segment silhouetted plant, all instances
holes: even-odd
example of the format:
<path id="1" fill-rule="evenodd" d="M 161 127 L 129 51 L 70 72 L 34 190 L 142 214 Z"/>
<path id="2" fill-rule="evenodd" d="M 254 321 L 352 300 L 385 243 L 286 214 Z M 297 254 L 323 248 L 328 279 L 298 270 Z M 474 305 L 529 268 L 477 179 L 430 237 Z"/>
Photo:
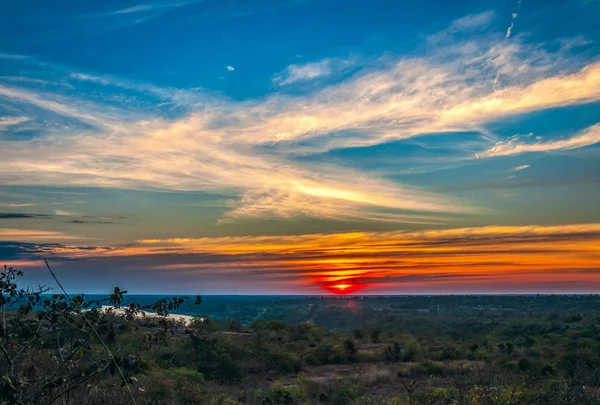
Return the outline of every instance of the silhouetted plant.
<path id="1" fill-rule="evenodd" d="M 0 335 L 2 378 L 0 382 L 0 399 L 2 403 L 25 404 L 53 404 L 99 375 L 106 374 L 117 375 L 130 395 L 131 402 L 136 403 L 129 385 L 136 381 L 136 376 L 149 368 L 136 354 L 121 354 L 119 349 L 109 347 L 120 329 L 152 310 L 162 319 L 161 326 L 150 339 L 165 333 L 167 329 L 175 327 L 176 323 L 166 321 L 166 317 L 189 299 L 185 297 L 164 298 L 150 304 L 143 305 L 133 302 L 125 304 L 124 294 L 128 293 L 115 286 L 113 293 L 106 300 L 93 300 L 84 295 L 69 296 L 48 264 L 48 268 L 63 294 L 46 295 L 51 289 L 42 285 L 35 290 L 19 287 L 19 279 L 24 273 L 6 265 L 0 275 L 0 305 L 2 309 L 2 328 Z M 113 307 L 105 311 L 101 307 L 103 303 L 108 303 Z M 199 304 L 202 298 L 196 297 L 195 303 Z"/>

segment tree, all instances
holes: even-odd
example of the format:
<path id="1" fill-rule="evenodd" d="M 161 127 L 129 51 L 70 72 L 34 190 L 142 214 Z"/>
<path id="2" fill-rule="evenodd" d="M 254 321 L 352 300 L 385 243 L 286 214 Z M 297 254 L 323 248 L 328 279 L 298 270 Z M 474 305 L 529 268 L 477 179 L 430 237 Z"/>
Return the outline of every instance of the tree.
<path id="1" fill-rule="evenodd" d="M 377 328 L 370 330 L 370 338 L 372 343 L 378 343 L 381 334 L 381 330 Z"/>

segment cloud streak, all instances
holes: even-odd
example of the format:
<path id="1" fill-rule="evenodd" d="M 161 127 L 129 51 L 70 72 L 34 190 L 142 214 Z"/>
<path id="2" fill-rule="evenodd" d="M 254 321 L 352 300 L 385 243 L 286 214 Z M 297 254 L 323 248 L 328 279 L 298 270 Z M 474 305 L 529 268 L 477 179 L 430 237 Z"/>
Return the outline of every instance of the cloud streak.
<path id="1" fill-rule="evenodd" d="M 301 65 L 291 65 L 286 68 L 285 71 L 277 75 L 273 79 L 273 83 L 282 86 L 288 85 L 296 82 L 313 80 L 313 79 L 327 76 L 331 74 L 331 61 L 326 59 L 318 62 Z"/>
<path id="2" fill-rule="evenodd" d="M 284 70 L 273 77 L 272 82 L 276 85 L 281 86 L 285 86 L 297 83 L 303 83 L 312 81 L 318 79 L 326 78 L 334 74 L 339 74 L 354 66 L 356 62 L 350 59 L 328 58 L 305 64 L 294 64 L 287 66 Z"/>
<path id="3" fill-rule="evenodd" d="M 139 4 L 115 10 L 86 15 L 83 17 L 90 18 L 103 18 L 122 19 L 121 24 L 136 24 L 160 17 L 164 14 L 173 10 L 198 3 L 200 3 L 205 0 L 184 0 L 186 1 L 158 2 L 154 2 Z"/>
<path id="4" fill-rule="evenodd" d="M 51 216 L 43 214 L 39 214 L 19 213 L 0 213 L 0 219 L 5 219 L 3 220 L 12 219 L 51 219 Z"/>
<path id="5" fill-rule="evenodd" d="M 29 120 L 29 118 L 27 117 L 0 117 L 0 131 L 4 130 L 12 126 L 18 125 L 25 122 Z"/>
<path id="6" fill-rule="evenodd" d="M 62 232 L 58 231 L 37 230 L 29 229 L 5 228 L 0 228 L 0 241 L 21 241 L 44 242 L 51 240 L 66 240 L 83 239 L 76 236 L 66 234 Z"/>
<path id="7" fill-rule="evenodd" d="M 490 157 L 515 155 L 524 153 L 541 152 L 547 152 L 561 150 L 567 150 L 580 148 L 596 144 L 600 142 L 600 122 L 583 130 L 569 138 L 545 142 L 529 143 L 522 140 L 519 136 L 515 136 L 506 141 L 500 142 L 490 149 L 484 152 L 479 153 L 479 157 Z"/>
<path id="8" fill-rule="evenodd" d="M 458 32 L 470 30 L 488 26 L 492 22 L 495 17 L 495 13 L 492 11 L 487 11 L 481 13 L 468 15 L 460 18 L 453 21 L 449 29 L 450 32 Z"/>

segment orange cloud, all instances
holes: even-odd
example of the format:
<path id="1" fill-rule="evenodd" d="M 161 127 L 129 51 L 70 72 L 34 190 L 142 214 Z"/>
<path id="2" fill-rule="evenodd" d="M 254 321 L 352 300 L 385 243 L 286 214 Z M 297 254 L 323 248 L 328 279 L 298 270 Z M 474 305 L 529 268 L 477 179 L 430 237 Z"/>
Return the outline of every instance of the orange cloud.
<path id="1" fill-rule="evenodd" d="M 216 278 L 230 276 L 289 285 L 293 284 L 327 288 L 336 285 L 349 285 L 343 290 L 356 290 L 368 287 L 392 289 L 401 286 L 470 286 L 474 288 L 496 283 L 567 283 L 571 282 L 588 283 L 600 287 L 600 223 L 555 226 L 502 226 L 374 233 L 363 232 L 290 236 L 267 236 L 204 238 L 177 238 L 162 240 L 141 240 L 131 245 L 116 247 L 80 248 L 76 246 L 62 246 L 55 249 L 53 254 L 58 257 L 86 259 L 99 258 L 120 259 L 145 257 L 154 264 L 144 267 L 151 272 L 167 272 L 175 276 L 198 274 Z M 168 257 L 168 264 L 160 264 L 162 256 Z"/>

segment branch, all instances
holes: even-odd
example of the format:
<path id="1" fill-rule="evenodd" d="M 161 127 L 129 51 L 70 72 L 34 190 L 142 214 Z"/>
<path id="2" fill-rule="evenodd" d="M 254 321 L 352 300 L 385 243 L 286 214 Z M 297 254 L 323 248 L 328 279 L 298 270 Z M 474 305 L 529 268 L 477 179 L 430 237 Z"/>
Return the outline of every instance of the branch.
<path id="1" fill-rule="evenodd" d="M 106 371 L 106 367 L 103 369 L 99 369 L 85 377 L 80 380 L 61 392 L 49 402 L 48 403 L 47 405 L 50 405 L 54 403 L 61 397 L 74 389 L 78 386 L 87 381 L 93 377 L 101 373 L 102 372 Z"/>
<path id="2" fill-rule="evenodd" d="M 43 394 L 44 390 L 48 385 L 52 381 L 53 381 L 65 364 L 73 358 L 73 357 L 78 351 L 81 346 L 85 345 L 92 335 L 88 334 L 84 341 L 76 348 L 71 347 L 71 351 L 54 372 L 51 376 L 47 378 L 45 382 L 42 384 L 38 393 L 32 402 L 36 403 Z"/>
<path id="3" fill-rule="evenodd" d="M 64 363 L 64 357 L 63 355 L 61 346 L 60 341 L 60 331 L 57 331 L 56 337 L 57 343 L 57 347 L 58 355 Z"/>
<path id="4" fill-rule="evenodd" d="M 5 345 L 0 345 L 0 348 L 2 352 L 7 360 L 10 366 L 11 365 L 12 367 L 13 360 L 11 359 L 9 354 L 4 346 Z"/>
<path id="5" fill-rule="evenodd" d="M 58 330 L 53 330 L 51 329 L 32 339 L 28 342 L 23 345 L 22 345 L 21 349 L 17 352 L 14 358 L 18 358 L 26 349 L 30 347 L 37 341 L 45 337 L 46 336 L 51 334 Z M 38 330 L 39 332 L 39 327 Z M 60 329 L 63 330 L 65 329 Z"/>

